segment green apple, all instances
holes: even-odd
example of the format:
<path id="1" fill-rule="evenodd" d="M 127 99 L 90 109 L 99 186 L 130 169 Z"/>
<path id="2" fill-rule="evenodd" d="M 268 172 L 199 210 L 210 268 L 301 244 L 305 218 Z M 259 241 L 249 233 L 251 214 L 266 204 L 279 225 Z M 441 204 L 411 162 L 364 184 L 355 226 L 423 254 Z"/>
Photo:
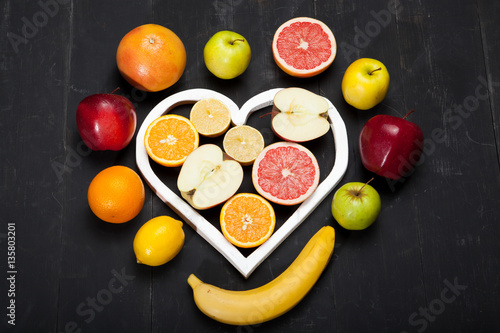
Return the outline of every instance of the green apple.
<path id="1" fill-rule="evenodd" d="M 381 200 L 377 191 L 367 183 L 355 182 L 351 182 L 345 184 L 335 192 L 332 202 L 332 214 L 336 221 L 344 228 L 350 230 L 362 230 L 368 228 L 377 218 L 381 209 Z"/>
<path id="2" fill-rule="evenodd" d="M 230 31 L 219 31 L 210 38 L 204 48 L 204 58 L 205 64 L 210 72 L 219 78 L 224 79 L 232 79 L 242 74 L 247 68 L 250 62 L 251 56 L 251 50 L 247 40 L 240 34 Z"/>
<path id="3" fill-rule="evenodd" d="M 381 61 L 369 58 L 362 58 L 353 62 L 347 69 L 344 74 L 341 87 L 344 98 L 347 103 L 360 110 L 368 110 L 381 102 L 385 97 L 389 88 L 390 77 L 387 69 Z"/>

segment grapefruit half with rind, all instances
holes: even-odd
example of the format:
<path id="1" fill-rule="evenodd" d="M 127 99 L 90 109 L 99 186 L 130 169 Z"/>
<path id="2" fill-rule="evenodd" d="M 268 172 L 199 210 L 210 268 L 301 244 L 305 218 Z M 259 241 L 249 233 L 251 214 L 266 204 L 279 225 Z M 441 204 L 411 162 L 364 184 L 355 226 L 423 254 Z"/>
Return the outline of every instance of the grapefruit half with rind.
<path id="1" fill-rule="evenodd" d="M 335 59 L 337 48 L 335 37 L 329 27 L 324 23 L 316 19 L 305 17 L 298 17 L 290 20 L 281 25 L 275 33 L 272 45 L 272 49 L 275 62 L 283 71 L 292 76 L 305 78 L 314 76 L 321 73 L 329 67 Z"/>
<path id="2" fill-rule="evenodd" d="M 252 179 L 254 187 L 260 195 L 272 202 L 283 205 L 293 205 L 298 204 L 306 200 L 314 191 L 317 187 L 319 182 L 320 174 L 318 162 L 312 152 L 305 147 L 297 143 L 289 142 L 277 142 L 266 147 L 259 155 L 255 161 L 252 170 Z"/>

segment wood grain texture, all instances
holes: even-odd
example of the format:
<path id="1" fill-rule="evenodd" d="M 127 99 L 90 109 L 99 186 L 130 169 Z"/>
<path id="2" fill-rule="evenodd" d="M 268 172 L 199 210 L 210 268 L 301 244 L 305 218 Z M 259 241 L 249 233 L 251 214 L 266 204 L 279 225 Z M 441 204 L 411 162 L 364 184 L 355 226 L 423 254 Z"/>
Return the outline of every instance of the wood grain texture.
<path id="1" fill-rule="evenodd" d="M 1 51 L 1 119 L 0 126 L 3 139 L 0 144 L 2 164 L 1 217 L 0 245 L 2 249 L 1 262 L 3 280 L 0 301 L 2 305 L 2 331 L 9 327 L 6 307 L 13 298 L 16 302 L 16 323 L 22 325 L 26 331 L 52 331 L 56 329 L 59 300 L 58 292 L 61 249 L 61 227 L 64 220 L 64 195 L 65 189 L 61 176 L 61 169 L 66 153 L 64 138 L 66 123 L 66 113 L 68 74 L 67 61 L 70 48 L 64 43 L 69 36 L 70 21 L 63 14 L 52 17 L 36 15 L 41 9 L 25 2 L 5 1 L 2 5 Z M 12 244 L 8 238 L 7 223 L 15 223 L 15 278 L 7 283 L 11 268 L 7 264 L 8 245 Z M 38 315 L 38 309 L 44 309 L 44 315 Z M 46 29 L 36 26 L 35 21 L 40 25 L 45 25 Z"/>
<path id="2" fill-rule="evenodd" d="M 7 223 L 16 223 L 16 326 L 9 325 L 5 310 L 0 321 L 1 332 L 453 332 L 499 332 L 500 246 L 499 208 L 500 204 L 500 84 L 499 3 L 486 0 L 384 1 L 268 0 L 202 0 L 125 2 L 112 0 L 103 3 L 65 0 L 19 1 L 5 0 L 0 3 L 0 90 L 2 179 L 0 197 L 0 269 L 7 278 Z M 420 125 L 426 137 L 423 160 L 413 174 L 396 183 L 376 177 L 372 184 L 380 193 L 383 207 L 378 221 L 364 232 L 349 232 L 339 227 L 330 214 L 333 191 L 292 235 L 246 280 L 214 249 L 185 224 L 185 246 L 176 258 L 164 266 L 153 268 L 136 264 L 131 245 L 136 232 L 148 219 L 160 215 L 177 216 L 146 186 L 146 204 L 137 218 L 123 225 L 110 225 L 98 220 L 88 208 L 86 193 L 89 183 L 98 172 L 111 165 L 123 164 L 136 170 L 134 144 L 119 152 L 91 152 L 86 148 L 77 132 L 75 114 L 78 103 L 89 94 L 114 91 L 131 99 L 137 111 L 138 127 L 155 104 L 174 93 L 193 88 L 208 88 L 222 93 L 240 105 L 256 94 L 272 88 L 298 86 L 327 97 L 334 104 L 346 123 L 349 139 L 349 166 L 341 183 L 369 180 L 373 175 L 362 167 L 357 142 L 362 125 L 375 114 L 402 116 L 414 107 L 410 120 Z M 287 268 L 311 236 L 323 225 L 332 225 L 336 230 L 335 256 L 311 292 L 292 311 L 266 324 L 249 327 L 234 327 L 218 323 L 202 314 L 195 306 L 186 278 L 195 272 L 202 280 L 229 289 L 250 289 L 269 282 Z M 172 29 L 185 43 L 188 64 L 180 82 L 160 93 L 143 93 L 131 87 L 119 76 L 115 61 L 116 48 L 123 34 L 143 23 L 157 23 Z M 285 21 L 296 16 L 312 16 L 328 24 L 337 39 L 337 58 L 328 70 L 314 78 L 299 79 L 288 76 L 275 65 L 270 45 L 275 31 Z M 392 75 L 387 99 L 370 111 L 356 111 L 344 101 L 340 89 L 343 73 L 351 62 L 363 56 L 381 60 Z M 253 51 L 249 69 L 235 80 L 223 81 L 210 74 L 203 63 L 203 47 L 211 36 L 221 30 L 234 30 L 247 38 Z M 322 139 L 308 144 L 328 170 L 334 155 L 331 142 Z M 262 110 L 248 121 L 262 130 L 266 143 L 277 141 Z M 153 168 L 167 182 L 174 184 L 177 169 Z M 5 279 L 0 291 L 0 306 L 7 308 L 9 283 Z M 275 207 L 283 221 L 290 212 L 283 207 Z M 217 222 L 218 208 L 203 213 Z M 181 106 L 174 112 L 188 116 L 189 106 Z M 246 181 L 241 188 L 252 192 L 251 182 Z"/>
<path id="3" fill-rule="evenodd" d="M 497 18 L 500 13 L 500 4 L 490 1 L 478 1 L 477 10 L 477 14 L 479 18 L 479 26 L 481 37 L 481 43 L 484 55 L 485 70 L 484 77 L 486 80 L 488 88 L 488 96 L 490 108 L 496 140 L 497 154 L 500 162 L 500 153 L 499 149 L 500 145 L 500 130 L 499 126 L 500 120 L 500 112 L 498 112 L 500 83 L 500 67 L 497 60 L 495 62 L 495 56 L 500 50 L 500 45 L 496 41 L 500 33 L 500 29 L 496 23 Z"/>
<path id="4" fill-rule="evenodd" d="M 151 322 L 147 315 L 151 310 L 150 292 L 151 287 L 150 272 L 146 271 L 146 279 L 141 283 L 137 284 L 143 273 L 135 262 L 132 247 L 133 237 L 144 221 L 152 217 L 147 208 L 150 204 L 152 195 L 148 192 L 144 209 L 133 222 L 120 225 L 114 225 L 100 221 L 85 204 L 87 189 L 93 177 L 102 170 L 113 165 L 124 165 L 136 170 L 133 145 L 119 152 L 91 152 L 85 149 L 76 127 L 76 109 L 80 101 L 88 95 L 101 92 L 110 93 L 118 87 L 122 88 L 116 93 L 131 97 L 133 91 L 117 73 L 115 55 L 120 38 L 135 26 L 151 18 L 151 6 L 131 5 L 125 13 L 116 10 L 121 4 L 117 1 L 100 3 L 76 2 L 71 6 L 71 28 L 69 58 L 70 83 L 67 87 L 68 105 L 66 111 L 66 131 L 65 146 L 67 150 L 82 151 L 70 171 L 64 174 L 64 216 L 61 227 L 62 233 L 60 242 L 61 256 L 59 278 L 59 304 L 57 331 L 71 330 L 98 331 L 103 329 L 121 331 L 135 331 L 150 330 Z M 137 109 L 139 120 L 141 108 L 133 98 L 129 97 Z"/>

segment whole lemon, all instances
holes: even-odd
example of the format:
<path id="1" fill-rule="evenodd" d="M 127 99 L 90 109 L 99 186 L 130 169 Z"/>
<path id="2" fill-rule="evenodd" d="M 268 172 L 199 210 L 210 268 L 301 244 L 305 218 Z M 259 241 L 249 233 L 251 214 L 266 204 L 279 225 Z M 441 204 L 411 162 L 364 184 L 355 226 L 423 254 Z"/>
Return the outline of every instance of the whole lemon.
<path id="1" fill-rule="evenodd" d="M 158 266 L 166 263 L 175 257 L 180 251 L 184 244 L 185 235 L 182 228 L 183 223 L 180 221 L 167 216 L 158 216 L 145 223 L 138 231 L 134 239 L 133 246 L 137 261 L 139 263 L 151 266 Z"/>

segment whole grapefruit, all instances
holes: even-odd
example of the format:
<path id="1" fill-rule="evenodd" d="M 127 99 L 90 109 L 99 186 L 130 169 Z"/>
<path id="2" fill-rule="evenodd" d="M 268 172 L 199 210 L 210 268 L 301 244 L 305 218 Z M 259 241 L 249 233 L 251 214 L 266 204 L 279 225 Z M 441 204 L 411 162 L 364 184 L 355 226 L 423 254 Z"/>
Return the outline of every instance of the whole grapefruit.
<path id="1" fill-rule="evenodd" d="M 177 82 L 183 74 L 186 64 L 186 53 L 184 45 L 181 40 L 174 32 L 167 28 L 156 24 L 145 24 L 134 29 L 127 33 L 122 39 L 119 44 L 116 55 L 117 66 L 121 74 L 131 85 L 140 90 L 151 92 L 155 92 L 163 90 L 171 86 Z"/>

